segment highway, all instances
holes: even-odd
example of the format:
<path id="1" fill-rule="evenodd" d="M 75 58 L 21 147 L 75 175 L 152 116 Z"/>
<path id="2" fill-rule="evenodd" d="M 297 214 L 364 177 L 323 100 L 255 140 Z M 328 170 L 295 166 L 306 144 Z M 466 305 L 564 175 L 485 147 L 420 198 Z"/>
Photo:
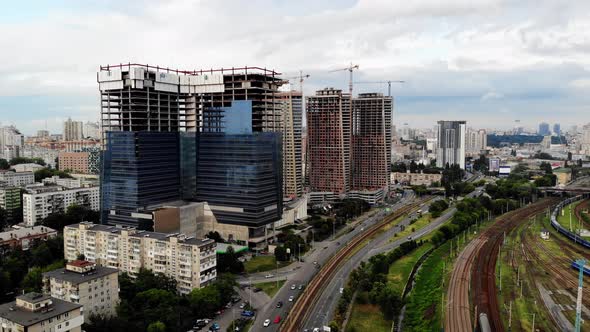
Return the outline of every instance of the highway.
<path id="1" fill-rule="evenodd" d="M 286 277 L 287 281 L 271 301 L 260 308 L 256 308 L 258 311 L 254 324 L 250 331 L 278 331 L 278 324 L 272 323 L 278 315 L 283 320 L 295 301 L 302 291 L 298 289 L 298 285 L 306 285 L 313 277 L 319 269 L 312 263 L 316 260 L 319 265 L 323 265 L 333 254 L 354 237 L 360 234 L 370 226 L 383 219 L 390 213 L 409 203 L 415 198 L 413 192 L 407 191 L 398 203 L 389 206 L 393 211 L 387 212 L 383 209 L 371 217 L 359 224 L 351 231 L 338 237 L 333 241 L 316 242 L 313 252 L 305 257 L 305 262 L 300 264 L 300 268 L 281 274 L 280 278 L 284 279 Z M 268 327 L 263 327 L 263 321 L 270 318 L 272 324 Z M 278 301 L 283 301 L 283 308 L 277 308 L 276 306 Z M 293 302 L 287 301 L 291 295 L 295 297 Z M 295 290 L 290 289 L 293 284 L 297 286 Z M 263 281 L 276 280 L 274 279 L 267 279 Z M 244 279 L 239 282 L 244 283 Z"/>
<path id="2" fill-rule="evenodd" d="M 310 312 L 312 312 L 304 326 L 311 331 L 316 327 L 320 328 L 327 325 L 331 320 L 340 296 L 339 290 L 354 268 L 360 265 L 361 261 L 367 261 L 373 256 L 382 253 L 388 252 L 398 247 L 403 243 L 409 240 L 403 238 L 390 242 L 391 238 L 400 231 L 400 227 L 396 226 L 381 234 L 360 250 L 345 264 L 338 270 L 333 278 L 334 282 L 330 283 L 324 290 L 313 308 L 310 308 Z M 453 216 L 456 210 L 455 208 L 450 208 L 441 216 L 423 228 L 409 235 L 413 239 L 418 239 L 434 231 Z M 401 221 L 399 225 L 408 226 L 414 214 L 410 214 L 408 217 Z M 473 192 L 466 197 L 473 197 L 481 194 L 483 188 L 478 188 Z M 430 204 L 426 203 L 421 209 L 425 212 Z"/>

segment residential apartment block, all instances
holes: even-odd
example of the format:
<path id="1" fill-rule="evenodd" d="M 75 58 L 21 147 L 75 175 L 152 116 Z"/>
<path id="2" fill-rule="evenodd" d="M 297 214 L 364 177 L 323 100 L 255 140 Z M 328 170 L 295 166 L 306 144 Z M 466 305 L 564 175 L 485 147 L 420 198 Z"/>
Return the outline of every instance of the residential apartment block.
<path id="1" fill-rule="evenodd" d="M 22 217 L 21 188 L 0 185 L 0 207 L 6 211 L 6 216 L 8 224 L 15 224 L 21 222 Z"/>
<path id="2" fill-rule="evenodd" d="M 33 187 L 28 189 L 23 195 L 23 220 L 27 226 L 33 226 L 37 223 L 40 222 L 50 214 L 60 212 L 65 212 L 67 208 L 73 205 L 78 205 L 85 206 L 93 210 L 99 210 L 100 205 L 99 186 L 90 186 L 78 188 L 70 188 L 54 185 L 47 186 Z"/>
<path id="3" fill-rule="evenodd" d="M 58 160 L 59 170 L 66 170 L 70 171 L 74 173 L 89 174 L 89 152 L 63 152 L 63 151 L 59 153 Z"/>
<path id="4" fill-rule="evenodd" d="M 74 121 L 69 118 L 68 120 L 64 122 L 63 129 L 63 140 L 67 141 L 71 141 L 82 140 L 83 138 L 83 122 L 79 121 Z"/>
<path id="5" fill-rule="evenodd" d="M 81 328 L 84 322 L 84 316 L 82 312 L 82 305 L 69 302 L 37 293 L 28 293 L 16 297 L 16 301 L 14 301 L 0 305 L 0 331 L 7 332 L 81 332 Z"/>
<path id="6" fill-rule="evenodd" d="M 392 172 L 391 175 L 391 183 L 398 183 L 404 185 L 422 185 L 429 186 L 435 182 L 441 183 L 440 182 L 442 179 L 442 174 L 413 173 Z"/>
<path id="7" fill-rule="evenodd" d="M 466 121 L 438 121 L 437 135 L 437 155 L 436 162 L 438 167 L 444 168 L 447 164 L 450 165 L 457 164 L 461 169 L 465 169 L 465 152 L 466 146 L 465 142 L 466 138 Z"/>
<path id="8" fill-rule="evenodd" d="M 101 266 L 116 268 L 133 276 L 137 274 L 141 268 L 148 269 L 156 273 L 162 273 L 177 280 L 179 293 L 188 294 L 192 289 L 203 287 L 216 279 L 216 242 L 210 239 L 198 239 L 180 234 L 170 234 L 142 231 L 133 228 L 99 225 L 87 222 L 77 224 L 64 227 L 64 235 L 65 259 L 69 261 L 75 261 L 80 254 L 84 255 L 86 260 L 93 262 Z"/>
<path id="9" fill-rule="evenodd" d="M 293 199 L 301 197 L 303 190 L 302 153 L 302 93 L 297 91 L 290 91 L 277 94 L 281 101 L 283 109 L 282 113 L 283 155 L 283 196 Z"/>
<path id="10" fill-rule="evenodd" d="M 0 171 L 0 182 L 3 182 L 5 186 L 16 187 L 23 187 L 30 184 L 33 184 L 35 181 L 34 173 L 29 171 L 23 172 L 4 171 Z"/>
<path id="11" fill-rule="evenodd" d="M 57 269 L 49 272 L 43 273 L 43 288 L 45 293 L 62 300 L 82 305 L 84 314 L 88 317 L 96 315 L 107 317 L 116 315 L 116 307 L 119 302 L 118 270 L 113 268 L 98 266 L 95 263 L 81 260 L 76 260 L 66 264 L 65 268 Z"/>
<path id="12" fill-rule="evenodd" d="M 41 240 L 45 240 L 56 237 L 58 234 L 56 230 L 45 226 L 39 226 L 25 227 L 13 226 L 17 227 L 5 232 L 0 232 L 0 251 L 7 248 L 16 247 L 20 247 L 24 250 L 28 250 L 30 244 L 35 241 Z"/>

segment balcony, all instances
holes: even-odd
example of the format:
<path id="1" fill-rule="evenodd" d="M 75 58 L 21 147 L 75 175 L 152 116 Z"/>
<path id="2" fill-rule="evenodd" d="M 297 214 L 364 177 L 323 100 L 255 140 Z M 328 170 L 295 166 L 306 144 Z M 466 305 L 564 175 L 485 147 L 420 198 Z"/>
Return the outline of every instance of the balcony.
<path id="1" fill-rule="evenodd" d="M 70 293 L 70 298 L 73 300 L 78 301 L 80 300 L 80 296 L 78 294 L 72 293 L 71 295 Z"/>

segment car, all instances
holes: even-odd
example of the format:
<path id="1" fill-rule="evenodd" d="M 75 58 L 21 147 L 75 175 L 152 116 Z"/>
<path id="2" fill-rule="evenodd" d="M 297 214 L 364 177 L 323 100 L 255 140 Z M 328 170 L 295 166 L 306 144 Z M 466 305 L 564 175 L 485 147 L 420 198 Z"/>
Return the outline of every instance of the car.
<path id="1" fill-rule="evenodd" d="M 232 302 L 228 302 L 225 307 L 225 308 L 230 309 L 231 308 L 233 303 Z"/>
<path id="2" fill-rule="evenodd" d="M 288 302 L 293 302 L 294 298 L 294 296 L 290 296 L 288 300 L 290 301 Z"/>
<path id="3" fill-rule="evenodd" d="M 258 287 L 257 287 L 253 289 L 254 290 L 252 291 L 256 293 L 262 291 L 262 289 Z"/>
<path id="4" fill-rule="evenodd" d="M 298 290 L 302 290 L 304 286 L 302 284 L 298 286 Z"/>
<path id="5" fill-rule="evenodd" d="M 220 315 L 223 314 L 224 310 L 222 309 L 219 310 L 215 312 L 216 315 Z"/>
<path id="6" fill-rule="evenodd" d="M 220 327 L 218 323 L 216 322 L 217 323 L 213 323 L 210 329 L 214 330 L 212 331 L 216 331 L 220 330 Z"/>
<path id="7" fill-rule="evenodd" d="M 199 319 L 195 322 L 195 326 L 197 327 L 201 327 L 201 328 L 209 324 L 209 320 L 205 319 Z"/>
<path id="8" fill-rule="evenodd" d="M 231 301 L 232 303 L 236 303 L 240 302 L 241 298 L 239 297 L 233 297 Z"/>
<path id="9" fill-rule="evenodd" d="M 313 264 L 316 265 L 319 263 L 316 261 L 314 261 Z"/>
<path id="10" fill-rule="evenodd" d="M 313 329 L 313 332 L 320 332 L 320 329 L 316 327 L 316 328 Z"/>
<path id="11" fill-rule="evenodd" d="M 281 317 L 278 315 L 277 315 L 274 320 L 273 323 L 275 324 L 279 324 L 281 320 Z"/>
<path id="12" fill-rule="evenodd" d="M 407 240 L 411 241 L 413 239 L 411 238 L 413 237 L 409 236 L 408 235 Z"/>
<path id="13" fill-rule="evenodd" d="M 295 290 L 297 286 L 294 284 L 291 285 L 291 290 Z"/>
<path id="14" fill-rule="evenodd" d="M 241 313 L 241 316 L 246 317 L 254 317 L 254 315 L 255 315 L 253 311 L 245 310 Z"/>
<path id="15" fill-rule="evenodd" d="M 270 319 L 266 319 L 263 324 L 264 327 L 268 327 L 270 324 Z"/>
<path id="16" fill-rule="evenodd" d="M 268 274 L 264 277 L 267 278 L 271 278 L 275 276 L 272 274 Z"/>
<path id="17" fill-rule="evenodd" d="M 278 301 L 276 305 L 277 308 L 281 308 L 283 306 L 283 302 L 282 301 Z"/>
<path id="18" fill-rule="evenodd" d="M 239 307 L 240 309 L 244 309 L 246 307 L 246 303 L 241 303 Z"/>

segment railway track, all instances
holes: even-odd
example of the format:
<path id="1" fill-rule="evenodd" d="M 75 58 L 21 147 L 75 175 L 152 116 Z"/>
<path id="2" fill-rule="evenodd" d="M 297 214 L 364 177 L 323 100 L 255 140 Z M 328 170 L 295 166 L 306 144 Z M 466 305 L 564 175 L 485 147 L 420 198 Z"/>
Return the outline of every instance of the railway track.
<path id="1" fill-rule="evenodd" d="M 582 211 L 590 209 L 590 200 L 587 199 L 582 201 L 574 208 L 574 213 L 576 217 L 584 227 L 588 228 L 590 226 L 585 220 L 582 216 Z"/>
<path id="2" fill-rule="evenodd" d="M 461 252 L 458 263 L 454 267 L 447 293 L 449 308 L 445 321 L 445 325 L 448 331 L 470 331 L 474 329 L 475 325 L 471 319 L 470 297 L 473 297 L 476 310 L 476 318 L 478 313 L 486 313 L 493 331 L 504 331 L 500 316 L 495 283 L 495 269 L 497 254 L 505 232 L 509 232 L 522 220 L 545 210 L 550 200 L 543 200 L 526 207 L 511 212 L 498 218 L 494 224 L 476 238 Z M 476 290 L 471 293 L 471 289 Z"/>
<path id="3" fill-rule="evenodd" d="M 422 204 L 433 198 L 423 198 L 418 201 L 407 205 L 399 209 L 391 214 L 382 221 L 372 226 L 366 231 L 348 243 L 326 262 L 319 272 L 313 278 L 305 289 L 303 293 L 297 300 L 281 327 L 280 331 L 296 331 L 301 329 L 306 318 L 309 313 L 309 309 L 321 294 L 321 292 L 328 283 L 332 282 L 331 278 L 338 269 L 346 260 L 349 256 L 364 245 L 366 241 L 376 234 L 384 227 L 398 218 L 408 213 L 417 208 Z"/>

